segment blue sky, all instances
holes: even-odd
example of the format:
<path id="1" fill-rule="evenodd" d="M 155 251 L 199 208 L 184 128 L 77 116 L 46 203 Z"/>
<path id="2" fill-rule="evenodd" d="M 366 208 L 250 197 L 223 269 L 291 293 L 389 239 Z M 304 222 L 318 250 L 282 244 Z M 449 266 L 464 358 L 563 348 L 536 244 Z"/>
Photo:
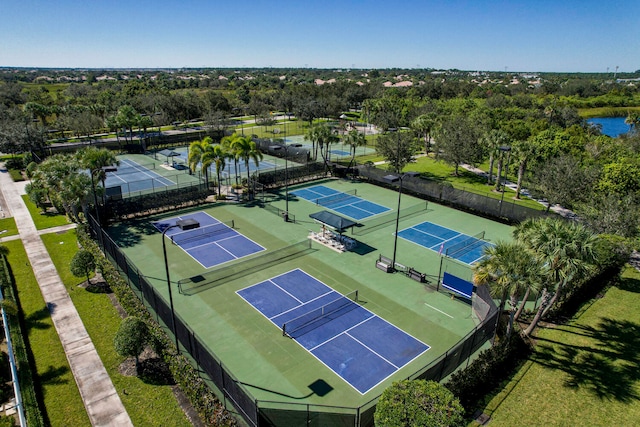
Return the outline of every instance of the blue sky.
<path id="1" fill-rule="evenodd" d="M 2 24 L 0 28 L 0 66 L 96 68 L 217 67 L 422 68 L 504 71 L 595 72 L 615 71 L 630 72 L 640 69 L 640 1 L 545 0 L 523 1 L 445 0 L 381 1 L 377 0 L 275 1 L 249 0 L 242 1 L 188 0 L 177 2 L 137 0 L 90 1 L 66 0 L 2 0 Z"/>

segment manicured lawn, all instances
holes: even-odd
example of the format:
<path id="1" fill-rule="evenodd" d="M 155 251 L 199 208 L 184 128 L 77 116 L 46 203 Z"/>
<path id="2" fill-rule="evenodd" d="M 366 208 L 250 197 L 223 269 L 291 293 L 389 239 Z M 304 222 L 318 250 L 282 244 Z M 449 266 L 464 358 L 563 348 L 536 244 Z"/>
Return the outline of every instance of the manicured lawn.
<path id="1" fill-rule="evenodd" d="M 412 171 L 421 172 L 422 176 L 438 182 L 448 182 L 455 188 L 464 190 L 472 193 L 484 195 L 492 198 L 499 199 L 502 197 L 501 193 L 493 191 L 493 186 L 488 186 L 485 178 L 460 167 L 458 171 L 458 176 L 454 175 L 455 168 L 442 161 L 437 161 L 430 157 L 418 157 L 415 162 L 408 165 L 403 169 L 406 171 Z M 517 204 L 539 210 L 545 210 L 545 207 L 533 200 L 523 197 Z M 511 203 L 514 200 L 515 192 L 507 188 L 504 197 L 505 202 Z"/>
<path id="2" fill-rule="evenodd" d="M 595 300 L 566 325 L 539 330 L 536 337 L 538 343 L 534 355 L 523 365 L 504 389 L 487 403 L 484 412 L 492 417 L 491 427 L 523 425 L 566 426 L 636 426 L 640 417 L 640 305 L 640 273 L 630 268 L 624 272 L 621 282 L 607 291 L 603 298 Z"/>
<path id="3" fill-rule="evenodd" d="M 37 229 L 40 230 L 52 227 L 68 224 L 68 221 L 66 215 L 55 214 L 47 213 L 42 213 L 42 210 L 35 205 L 29 198 L 27 195 L 23 195 L 22 197 L 28 209 Z"/>
<path id="4" fill-rule="evenodd" d="M 90 424 L 84 406 L 61 344 L 36 280 L 21 242 L 17 240 L 3 243 L 10 251 L 8 258 L 15 280 L 18 292 L 18 296 L 25 320 L 27 337 L 35 360 L 37 376 L 36 386 L 44 400 L 43 404 L 45 412 L 44 416 L 48 418 L 48 425 L 57 426 L 85 426 Z"/>
<path id="5" fill-rule="evenodd" d="M 169 385 L 154 385 L 137 378 L 124 376 L 119 373 L 118 368 L 124 359 L 116 354 L 113 345 L 113 337 L 122 321 L 107 294 L 90 292 L 78 286 L 85 279 L 72 276 L 69 267 L 70 261 L 78 249 L 74 230 L 62 233 L 52 233 L 41 236 L 44 242 L 81 318 L 134 424 L 142 426 L 189 426 L 190 424 L 178 404 Z"/>
<path id="6" fill-rule="evenodd" d="M 0 218 L 0 238 L 18 234 L 17 227 L 14 218 L 11 217 L 7 218 Z"/>

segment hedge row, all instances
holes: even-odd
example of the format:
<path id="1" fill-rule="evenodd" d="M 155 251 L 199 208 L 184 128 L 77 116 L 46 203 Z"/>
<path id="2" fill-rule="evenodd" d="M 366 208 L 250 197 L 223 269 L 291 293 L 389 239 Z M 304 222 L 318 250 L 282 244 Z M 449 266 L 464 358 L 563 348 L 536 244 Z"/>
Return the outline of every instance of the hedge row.
<path id="1" fill-rule="evenodd" d="M 501 343 L 482 352 L 467 368 L 455 372 L 445 386 L 456 395 L 467 412 L 470 416 L 483 398 L 492 392 L 513 373 L 516 367 L 531 354 L 532 348 L 521 337 L 518 333 L 514 333 L 509 341 Z"/>
<path id="2" fill-rule="evenodd" d="M 136 316 L 144 320 L 148 325 L 152 335 L 152 340 L 155 351 L 168 365 L 173 378 L 198 412 L 203 421 L 208 425 L 225 426 L 236 425 L 236 421 L 212 392 L 205 382 L 194 368 L 183 355 L 177 353 L 172 341 L 160 326 L 153 318 L 142 301 L 138 298 L 119 273 L 116 267 L 106 259 L 94 241 L 90 237 L 84 225 L 77 229 L 78 241 L 83 248 L 94 254 L 100 271 L 122 307 L 131 316 Z"/>
<path id="3" fill-rule="evenodd" d="M 29 426 L 37 427 L 45 425 L 40 408 L 33 380 L 34 379 L 33 372 L 36 372 L 34 360 L 24 341 L 22 324 L 17 316 L 8 316 L 8 321 L 16 364 L 18 365 L 18 378 L 26 419 Z M 5 256 L 0 254 L 0 284 L 5 299 L 15 302 L 15 283 Z"/>

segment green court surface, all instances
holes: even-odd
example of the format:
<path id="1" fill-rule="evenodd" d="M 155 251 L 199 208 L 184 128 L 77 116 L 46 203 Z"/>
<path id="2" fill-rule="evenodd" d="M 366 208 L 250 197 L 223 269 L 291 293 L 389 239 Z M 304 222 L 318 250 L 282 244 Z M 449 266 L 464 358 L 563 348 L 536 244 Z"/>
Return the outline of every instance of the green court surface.
<path id="1" fill-rule="evenodd" d="M 291 259 L 260 269 L 249 269 L 241 276 L 195 288 L 183 294 L 178 292 L 177 281 L 214 271 L 244 260 L 237 260 L 206 270 L 181 249 L 167 241 L 167 250 L 176 313 L 208 346 L 237 379 L 257 400 L 349 407 L 359 407 L 376 398 L 395 380 L 407 378 L 441 356 L 479 323 L 469 304 L 398 273 L 388 274 L 376 268 L 375 263 L 380 254 L 390 258 L 393 254 L 395 220 L 364 233 L 366 225 L 353 234 L 347 230 L 346 235 L 360 242 L 354 250 L 340 253 L 313 241 L 312 248 Z M 298 267 L 342 294 L 357 289 L 364 307 L 431 347 L 424 353 L 368 392 L 362 395 L 293 340 L 283 336 L 282 331 L 235 293 L 239 290 L 289 271 Z M 307 201 L 289 198 L 289 211 L 296 216 L 296 223 L 289 223 L 257 205 L 217 204 L 181 212 L 205 211 L 220 221 L 234 220 L 235 230 L 271 251 L 306 240 L 310 231 L 320 231 L 321 226 L 308 215 L 326 209 Z M 108 231 L 126 254 L 164 298 L 168 300 L 161 236 L 151 222 L 181 214 L 173 212 L 163 216 L 112 226 Z M 491 242 L 511 239 L 511 227 L 429 202 L 428 209 L 400 220 L 400 230 L 427 220 L 472 236 L 485 230 L 485 239 Z M 440 270 L 440 255 L 403 239 L 397 239 L 397 262 L 426 274 L 433 284 Z M 340 191 L 357 189 L 357 196 L 396 210 L 398 191 L 345 180 L 323 180 L 306 186 L 322 184 Z M 309 386 L 319 379 L 324 380 L 332 390 L 322 396 L 312 393 Z M 445 262 L 444 269 L 470 278 L 469 266 L 453 266 Z M 407 195 L 402 195 L 402 210 L 425 202 Z M 284 190 L 273 204 L 284 210 Z"/>

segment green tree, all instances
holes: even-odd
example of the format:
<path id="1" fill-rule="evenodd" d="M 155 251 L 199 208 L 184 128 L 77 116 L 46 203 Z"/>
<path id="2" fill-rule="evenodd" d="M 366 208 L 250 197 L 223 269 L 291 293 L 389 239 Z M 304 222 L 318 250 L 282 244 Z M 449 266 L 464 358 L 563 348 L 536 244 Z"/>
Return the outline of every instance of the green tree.
<path id="1" fill-rule="evenodd" d="M 419 116 L 414 119 L 410 124 L 411 129 L 420 137 L 424 139 L 424 150 L 427 155 L 431 152 L 431 132 L 435 129 L 437 122 L 437 114 L 434 112 L 430 112 Z"/>
<path id="2" fill-rule="evenodd" d="M 115 118 L 117 125 L 121 128 L 128 129 L 130 137 L 130 141 L 132 141 L 133 135 L 133 127 L 139 125 L 141 115 L 136 112 L 135 108 L 130 105 L 125 105 L 119 108 Z M 126 133 L 125 135 L 125 141 L 126 139 Z"/>
<path id="3" fill-rule="evenodd" d="M 374 418 L 376 427 L 449 427 L 460 426 L 464 424 L 464 409 L 457 398 L 445 387 L 434 381 L 416 380 L 402 380 L 394 383 L 383 392 L 377 404 Z"/>
<path id="4" fill-rule="evenodd" d="M 314 153 L 314 160 L 317 160 L 317 153 L 319 149 L 325 168 L 326 171 L 330 147 L 331 144 L 336 143 L 339 139 L 329 124 L 324 122 L 322 123 L 318 123 L 310 126 L 304 136 L 304 139 L 312 141 L 312 150 Z"/>
<path id="5" fill-rule="evenodd" d="M 244 162 L 247 175 L 247 185 L 249 188 L 249 192 L 251 195 L 250 180 L 250 170 L 249 165 L 252 160 L 257 168 L 259 166 L 259 162 L 263 159 L 263 154 L 249 135 L 245 137 L 241 137 L 237 139 L 234 145 L 236 150 L 236 156 Z"/>
<path id="6" fill-rule="evenodd" d="M 114 338 L 114 346 L 117 353 L 123 357 L 135 357 L 136 371 L 139 366 L 139 357 L 150 339 L 148 327 L 144 321 L 134 316 L 129 316 L 122 321 L 118 330 Z"/>
<path id="7" fill-rule="evenodd" d="M 77 277 L 85 276 L 87 279 L 87 284 L 90 284 L 90 274 L 94 272 L 96 267 L 96 263 L 94 255 L 89 251 L 81 249 L 74 255 L 70 263 L 70 270 L 73 275 Z"/>
<path id="8" fill-rule="evenodd" d="M 535 257 L 522 243 L 517 241 L 511 242 L 498 241 L 495 246 L 491 246 L 485 249 L 484 258 L 473 267 L 473 282 L 478 285 L 487 285 L 492 296 L 500 298 L 499 312 L 502 313 L 508 297 L 510 308 L 510 314 L 506 334 L 508 340 L 513 330 L 513 324 L 516 317 L 516 311 L 525 304 L 531 289 L 538 290 L 536 285 L 541 274 L 541 268 Z"/>
<path id="9" fill-rule="evenodd" d="M 438 158 L 443 160 L 447 163 L 453 165 L 455 169 L 454 173 L 457 177 L 459 173 L 459 166 L 464 163 L 475 165 L 482 161 L 483 155 L 483 146 L 479 143 L 480 135 L 479 130 L 472 120 L 461 114 L 456 114 L 451 116 L 447 116 L 442 122 L 435 135 L 438 149 Z"/>
<path id="10" fill-rule="evenodd" d="M 568 155 L 561 155 L 561 156 L 550 159 L 544 168 L 537 168 L 532 172 L 531 176 L 529 189 L 532 195 L 537 198 L 545 198 L 547 202 L 547 213 L 553 205 L 558 204 L 569 208 L 572 207 L 574 202 L 584 197 L 588 194 L 593 182 L 592 174 L 590 174 L 590 170 L 583 168 L 576 159 Z"/>
<path id="11" fill-rule="evenodd" d="M 215 164 L 217 181 L 218 193 L 216 194 L 221 195 L 221 171 L 225 168 L 226 164 L 226 159 L 228 158 L 228 154 L 222 144 L 214 144 L 206 147 L 206 149 L 202 157 L 202 163 L 207 165 L 208 168 L 211 164 Z"/>
<path id="12" fill-rule="evenodd" d="M 544 266 L 544 276 L 543 293 L 540 305 L 531 323 L 523 333 L 530 335 L 536 327 L 539 321 L 558 300 L 565 290 L 577 279 L 583 277 L 592 271 L 597 260 L 596 244 L 598 240 L 594 234 L 581 224 L 553 218 L 545 218 L 543 219 L 529 219 L 519 224 L 514 231 L 515 238 L 522 243 L 531 251 L 540 264 Z"/>
<path id="13" fill-rule="evenodd" d="M 500 191 L 501 181 L 501 176 L 503 164 L 504 150 L 500 150 L 501 147 L 507 147 L 511 144 L 508 135 L 504 132 L 498 129 L 493 129 L 488 133 L 482 137 L 480 141 L 486 151 L 489 155 L 489 172 L 487 178 L 487 184 L 491 185 L 493 178 L 493 169 L 496 156 L 499 155 L 498 167 L 496 185 L 496 190 Z"/>
<path id="14" fill-rule="evenodd" d="M 221 141 L 222 146 L 227 154 L 227 159 L 234 161 L 234 169 L 236 186 L 238 183 L 238 176 L 239 178 L 238 169 L 238 163 L 240 158 L 238 155 L 237 144 L 238 146 L 238 140 L 244 136 L 234 133 L 232 135 L 223 137 Z"/>
<path id="15" fill-rule="evenodd" d="M 365 146 L 367 142 L 365 135 L 361 133 L 356 129 L 351 129 L 343 138 L 343 142 L 350 146 L 351 155 L 351 159 L 348 167 L 351 168 L 355 160 L 356 152 L 357 148 L 360 147 Z"/>
<path id="16" fill-rule="evenodd" d="M 104 148 L 100 149 L 93 147 L 89 147 L 77 152 L 78 158 L 82 166 L 89 170 L 93 179 L 102 183 L 103 193 L 106 186 L 106 175 L 105 168 L 119 166 L 119 162 L 116 157 L 113 151 Z"/>
<path id="17" fill-rule="evenodd" d="M 378 136 L 376 147 L 376 151 L 378 155 L 382 156 L 389 165 L 390 170 L 396 173 L 400 173 L 408 163 L 413 162 L 416 149 L 416 145 L 415 140 L 411 134 L 407 132 L 397 131 L 396 132 L 386 133 Z"/>

